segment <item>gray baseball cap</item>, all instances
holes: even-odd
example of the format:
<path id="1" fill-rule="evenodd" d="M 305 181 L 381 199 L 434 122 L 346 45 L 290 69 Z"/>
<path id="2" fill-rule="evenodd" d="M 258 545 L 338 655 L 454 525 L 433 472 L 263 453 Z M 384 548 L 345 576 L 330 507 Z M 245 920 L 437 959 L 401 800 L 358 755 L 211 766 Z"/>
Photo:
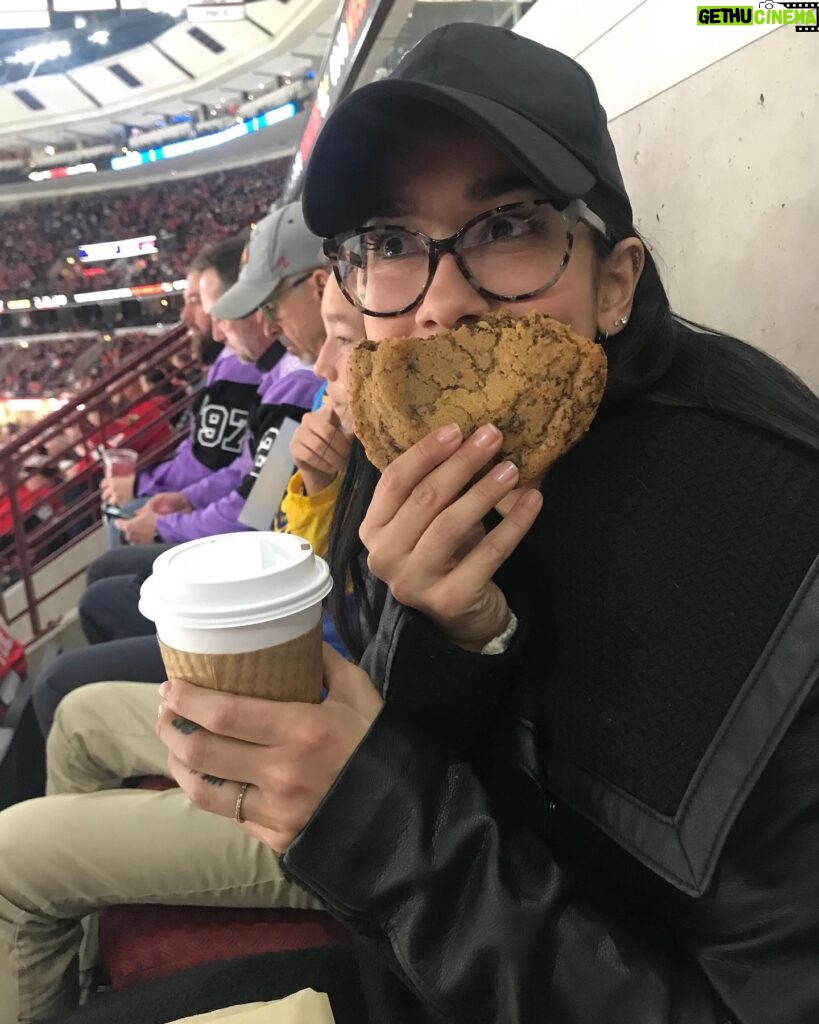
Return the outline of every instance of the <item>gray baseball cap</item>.
<path id="1" fill-rule="evenodd" d="M 282 280 L 308 273 L 321 265 L 321 241 L 306 227 L 300 203 L 292 203 L 270 213 L 255 225 L 241 258 L 241 270 L 237 282 L 222 295 L 210 310 L 211 315 L 223 319 L 241 319 L 253 313 L 267 299 Z"/>

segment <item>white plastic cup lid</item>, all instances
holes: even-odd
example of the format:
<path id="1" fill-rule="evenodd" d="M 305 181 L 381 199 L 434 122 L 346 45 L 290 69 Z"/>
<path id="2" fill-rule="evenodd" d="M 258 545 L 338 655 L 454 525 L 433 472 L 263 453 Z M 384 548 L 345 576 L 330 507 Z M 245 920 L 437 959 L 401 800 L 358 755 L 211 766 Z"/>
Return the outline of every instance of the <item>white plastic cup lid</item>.
<path id="1" fill-rule="evenodd" d="M 154 622 L 171 622 L 178 626 L 196 629 L 215 629 L 246 626 L 277 620 L 296 614 L 322 601 L 333 588 L 329 568 L 324 560 L 316 556 L 307 541 L 293 535 L 270 532 L 245 532 L 201 538 L 172 548 L 155 559 L 152 575 L 141 585 L 139 612 Z"/>

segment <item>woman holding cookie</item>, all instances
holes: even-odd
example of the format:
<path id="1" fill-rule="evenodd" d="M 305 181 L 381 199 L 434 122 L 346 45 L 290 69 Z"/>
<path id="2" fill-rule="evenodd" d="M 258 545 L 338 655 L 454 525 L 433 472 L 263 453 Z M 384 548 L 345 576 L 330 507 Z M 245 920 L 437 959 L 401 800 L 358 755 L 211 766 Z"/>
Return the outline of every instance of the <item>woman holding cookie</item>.
<path id="1" fill-rule="evenodd" d="M 287 870 L 353 932 L 372 1024 L 430 1021 L 475 1024 L 798 1024 L 819 1019 L 819 817 L 816 813 L 819 727 L 819 401 L 782 367 L 737 340 L 701 331 L 673 316 L 652 259 L 637 235 L 602 108 L 587 73 L 567 57 L 502 30 L 461 24 L 438 30 L 419 43 L 389 79 L 356 91 L 328 121 L 308 166 L 305 201 L 307 223 L 323 237 L 346 297 L 365 314 L 369 359 L 390 339 L 430 339 L 471 354 L 479 394 L 499 369 L 485 334 L 516 330 L 497 310 L 508 310 L 534 338 L 547 315 L 605 353 L 608 382 L 590 428 L 571 450 L 523 474 L 495 420 L 467 433 L 443 419 L 448 387 L 402 342 L 406 372 L 421 382 L 400 392 L 426 410 L 435 429 L 403 451 L 400 409 L 353 410 L 364 444 L 391 464 L 380 474 L 355 445 L 330 542 L 341 630 L 358 666 L 327 651 L 328 700 L 321 706 L 275 705 L 201 691 L 175 679 L 165 685 L 159 727 L 175 775 L 195 801 L 229 817 L 244 782 L 243 827 L 282 853 Z M 539 431 L 537 395 L 546 406 L 555 383 L 534 345 L 525 392 L 534 398 L 506 430 Z M 344 615 L 343 582 L 351 572 L 362 621 Z M 190 737 L 168 727 L 170 715 L 186 716 L 201 728 Z M 235 786 L 207 787 L 190 769 L 231 779 Z"/>

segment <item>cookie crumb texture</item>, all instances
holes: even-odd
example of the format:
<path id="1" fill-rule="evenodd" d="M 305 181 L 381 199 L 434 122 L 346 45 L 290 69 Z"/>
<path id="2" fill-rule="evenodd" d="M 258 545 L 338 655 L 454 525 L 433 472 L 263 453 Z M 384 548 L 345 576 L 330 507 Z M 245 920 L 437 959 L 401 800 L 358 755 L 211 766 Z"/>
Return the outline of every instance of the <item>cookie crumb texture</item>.
<path id="1" fill-rule="evenodd" d="M 427 339 L 405 338 L 363 343 L 352 352 L 348 371 L 351 404 L 356 434 L 363 443 L 368 459 L 380 470 L 433 430 L 456 421 L 467 436 L 482 424 L 492 422 L 504 433 L 500 459 L 510 459 L 518 465 L 523 485 L 532 482 L 583 436 L 594 418 L 604 392 L 607 366 L 603 348 L 553 319 L 534 313 L 518 318 L 503 310 L 472 323 Z"/>

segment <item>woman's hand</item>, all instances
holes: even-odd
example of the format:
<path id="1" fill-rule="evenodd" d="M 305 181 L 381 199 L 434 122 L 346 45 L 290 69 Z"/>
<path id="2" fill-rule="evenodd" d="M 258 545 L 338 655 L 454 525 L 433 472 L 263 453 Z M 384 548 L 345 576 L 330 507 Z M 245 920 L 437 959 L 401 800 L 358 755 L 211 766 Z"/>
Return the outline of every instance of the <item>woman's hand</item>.
<path id="1" fill-rule="evenodd" d="M 351 444 L 351 437 L 344 433 L 339 420 L 330 403 L 325 403 L 318 411 L 304 415 L 291 441 L 291 456 L 295 465 L 301 474 L 307 495 L 317 494 L 331 483 L 347 463 Z"/>
<path id="2" fill-rule="evenodd" d="M 324 644 L 324 669 L 328 698 L 319 705 L 242 697 L 201 688 L 183 681 L 170 680 L 162 685 L 157 733 L 168 750 L 169 771 L 194 804 L 204 809 L 233 819 L 241 784 L 248 783 L 242 803 L 243 830 L 282 854 L 306 824 L 379 713 L 383 702 L 366 673 Z"/>
<path id="3" fill-rule="evenodd" d="M 487 535 L 481 524 L 488 512 L 510 495 L 518 481 L 518 470 L 511 462 L 500 463 L 470 486 L 470 482 L 484 469 L 501 447 L 502 435 L 493 425 L 481 427 L 465 441 L 455 425 L 429 435 L 395 460 L 383 473 L 359 533 L 369 553 L 368 568 L 387 585 L 397 601 L 424 613 L 459 646 L 477 651 L 507 627 L 509 611 L 504 595 L 491 579 L 533 525 L 542 505 L 542 497 L 536 489 L 519 493 L 501 523 Z"/>

